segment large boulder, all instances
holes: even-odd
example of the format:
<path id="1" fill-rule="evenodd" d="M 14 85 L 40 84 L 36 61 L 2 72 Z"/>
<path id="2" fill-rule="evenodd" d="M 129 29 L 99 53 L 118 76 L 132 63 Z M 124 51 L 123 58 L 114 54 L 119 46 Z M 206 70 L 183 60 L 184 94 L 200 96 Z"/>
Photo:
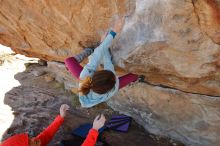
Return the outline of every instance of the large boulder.
<path id="1" fill-rule="evenodd" d="M 202 8 L 199 7 L 202 0 L 192 2 L 182 0 L 176 1 L 170 0 L 166 1 L 158 0 L 149 0 L 143 1 L 136 1 L 136 8 L 132 16 L 128 18 L 124 27 L 123 31 L 113 47 L 114 57 L 116 64 L 126 69 L 126 70 L 141 74 L 145 74 L 150 82 L 157 85 L 161 84 L 167 86 L 189 92 L 211 95 L 216 96 L 220 96 L 220 35 L 220 20 L 212 13 L 219 12 L 215 15 L 220 15 L 220 10 L 217 11 L 218 2 L 216 3 L 214 8 L 207 6 L 204 14 L 202 10 L 197 10 L 198 8 L 202 9 L 205 2 L 201 4 Z M 198 17 L 201 15 L 209 20 Z M 213 30 L 212 32 L 208 32 L 209 28 Z"/>
<path id="2" fill-rule="evenodd" d="M 114 109 L 120 111 L 124 114 L 131 115 L 139 124 L 143 125 L 145 129 L 152 133 L 159 135 L 168 136 L 181 141 L 187 145 L 196 146 L 219 146 L 220 142 L 220 98 L 182 92 L 177 90 L 155 86 L 147 84 L 136 83 L 122 90 L 107 103 Z"/>
<path id="3" fill-rule="evenodd" d="M 113 56 L 115 65 L 125 72 L 132 72 L 145 75 L 147 84 L 136 84 L 123 90 L 108 103 L 115 109 L 131 115 L 148 130 L 154 133 L 174 137 L 188 144 L 195 145 L 219 145 L 219 131 L 220 83 L 220 0 L 139 0 L 133 1 L 129 0 L 107 1 L 97 0 L 89 1 L 85 0 L 75 1 L 61 1 L 57 0 L 39 1 L 21 0 L 17 1 L 9 0 L 6 1 L 0 0 L 0 43 L 11 47 L 15 52 L 30 56 L 36 57 L 46 60 L 63 61 L 66 57 L 71 56 L 79 52 L 85 47 L 90 47 L 95 46 L 100 39 L 100 36 L 111 27 L 118 16 L 126 15 L 125 24 L 121 33 L 117 35 L 112 47 Z M 69 82 L 65 85 L 69 88 L 74 87 L 68 78 L 63 80 L 59 77 L 60 80 Z M 66 78 L 66 73 L 62 76 Z"/>

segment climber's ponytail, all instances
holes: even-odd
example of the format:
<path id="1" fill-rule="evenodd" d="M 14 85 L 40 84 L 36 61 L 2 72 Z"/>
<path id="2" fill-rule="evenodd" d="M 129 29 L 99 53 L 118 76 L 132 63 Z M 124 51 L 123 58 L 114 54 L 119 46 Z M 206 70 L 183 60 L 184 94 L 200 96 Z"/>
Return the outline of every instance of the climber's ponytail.
<path id="1" fill-rule="evenodd" d="M 84 80 L 80 81 L 81 84 L 79 90 L 78 91 L 84 95 L 87 95 L 89 93 L 92 86 L 92 78 L 89 76 L 87 76 Z"/>

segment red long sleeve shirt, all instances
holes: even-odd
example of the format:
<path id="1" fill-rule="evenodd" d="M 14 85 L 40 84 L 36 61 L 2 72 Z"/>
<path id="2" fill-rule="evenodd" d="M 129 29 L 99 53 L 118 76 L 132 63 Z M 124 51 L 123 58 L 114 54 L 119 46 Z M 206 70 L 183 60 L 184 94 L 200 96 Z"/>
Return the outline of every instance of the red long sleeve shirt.
<path id="1" fill-rule="evenodd" d="M 42 132 L 34 139 L 38 139 L 37 140 L 39 139 L 41 142 L 41 146 L 47 146 L 47 145 L 52 139 L 58 130 L 59 128 L 62 124 L 64 120 L 64 118 L 59 115 L 58 115 L 52 123 Z"/>
<path id="2" fill-rule="evenodd" d="M 64 117 L 63 119 L 59 114 L 54 121 L 42 132 L 34 139 L 39 139 L 41 142 L 41 146 L 45 146 L 50 142 L 57 131 L 63 122 L 64 121 Z M 23 134 L 18 134 L 11 137 L 6 140 L 1 144 L 0 145 L 1 146 L 28 146 L 28 139 L 29 139 L 27 134 L 25 133 L 21 133 Z"/>
<path id="3" fill-rule="evenodd" d="M 42 141 L 41 142 L 41 146 L 47 146 L 48 144 L 52 139 L 58 130 L 59 128 L 62 124 L 64 120 L 59 114 L 52 123 L 42 132 L 34 139 Z M 28 146 L 28 135 L 24 133 L 25 134 L 18 134 L 11 137 L 4 141 L 0 146 Z M 93 129 L 91 129 L 84 142 L 82 145 L 83 146 L 94 146 L 96 142 L 98 135 L 99 134 L 97 130 Z"/>
<path id="4" fill-rule="evenodd" d="M 82 145 L 83 146 L 94 146 L 96 143 L 97 138 L 99 133 L 98 132 L 98 131 L 94 129 L 90 129 L 90 130 L 85 140 Z"/>

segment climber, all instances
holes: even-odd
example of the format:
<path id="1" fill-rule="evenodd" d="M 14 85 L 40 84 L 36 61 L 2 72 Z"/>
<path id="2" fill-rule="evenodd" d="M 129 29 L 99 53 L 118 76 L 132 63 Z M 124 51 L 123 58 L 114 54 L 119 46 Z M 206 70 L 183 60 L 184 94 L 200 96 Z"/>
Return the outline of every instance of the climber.
<path id="1" fill-rule="evenodd" d="M 115 73 L 114 67 L 111 60 L 111 56 L 109 50 L 111 44 L 117 33 L 119 33 L 123 26 L 124 22 L 124 16 L 123 18 L 118 19 L 115 24 L 112 30 L 111 30 L 101 39 L 101 43 L 98 47 L 93 50 L 92 48 L 86 48 L 79 54 L 73 57 L 68 57 L 70 58 L 65 59 L 65 64 L 67 68 L 71 73 L 74 77 L 80 80 L 79 87 L 79 98 L 80 102 L 83 107 L 91 107 L 107 100 L 115 94 L 119 89 L 124 87 L 130 83 L 135 81 L 139 79 L 139 76 L 135 74 L 129 73 L 128 74 L 118 78 Z M 82 60 L 88 56 L 89 56 L 89 60 L 87 64 L 83 67 L 79 64 Z M 100 71 L 96 71 L 98 66 L 100 63 L 101 59 L 103 59 L 104 69 Z"/>
<path id="2" fill-rule="evenodd" d="M 65 104 L 62 104 L 60 108 L 60 115 L 58 115 L 52 123 L 42 132 L 37 136 L 33 138 L 29 137 L 28 134 L 24 133 L 20 134 L 17 134 L 9 138 L 1 143 L 0 146 L 47 146 L 52 139 L 59 128 L 63 122 L 66 115 L 66 111 L 69 110 L 69 106 Z M 99 116 L 96 117 L 93 123 L 93 127 L 90 130 L 83 144 L 83 146 L 94 146 L 96 142 L 98 135 L 98 130 L 104 125 L 105 121 L 105 118 L 102 114 L 101 117 Z"/>

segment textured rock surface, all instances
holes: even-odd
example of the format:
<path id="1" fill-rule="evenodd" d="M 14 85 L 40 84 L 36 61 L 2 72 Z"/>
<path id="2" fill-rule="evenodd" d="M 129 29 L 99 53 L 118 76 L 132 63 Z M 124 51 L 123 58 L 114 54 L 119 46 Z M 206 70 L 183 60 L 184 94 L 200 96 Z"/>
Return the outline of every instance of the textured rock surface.
<path id="1" fill-rule="evenodd" d="M 24 54 L 29 56 L 33 56 L 48 60 L 58 60 L 63 61 L 64 58 L 77 52 L 81 49 L 79 45 L 86 46 L 91 45 L 99 40 L 100 33 L 103 33 L 109 26 L 112 16 L 125 13 L 127 6 L 129 2 L 125 0 L 115 1 L 117 0 L 109 1 L 96 0 L 90 1 L 85 0 L 75 1 L 62 1 L 58 0 L 40 1 L 32 1 L 28 0 L 14 1 L 12 0 L 6 1 L 0 0 L 0 35 L 1 33 L 0 43 L 9 46 L 18 53 Z"/>
<path id="2" fill-rule="evenodd" d="M 220 44 L 220 1 L 218 0 L 193 0 L 193 3 L 195 7 L 195 12 L 196 12 L 198 16 L 198 20 L 202 30 L 212 39 L 214 43 Z"/>
<path id="3" fill-rule="evenodd" d="M 149 130 L 152 132 L 175 137 L 189 144 L 198 144 L 202 141 L 204 144 L 219 145 L 218 136 L 216 131 L 220 126 L 218 125 L 219 117 L 218 113 L 220 104 L 218 100 L 220 96 L 220 15 L 220 0 L 136 0 L 100 1 L 102 0 L 88 1 L 84 0 L 78 1 L 43 1 L 35 2 L 28 0 L 13 1 L 11 0 L 6 1 L 0 0 L 0 43 L 11 47 L 18 53 L 38 57 L 42 59 L 49 60 L 63 61 L 64 58 L 79 52 L 82 48 L 92 46 L 100 39 L 100 35 L 110 27 L 116 16 L 121 15 L 130 15 L 126 19 L 125 25 L 121 33 L 117 37 L 112 47 L 114 63 L 125 71 L 129 71 L 140 74 L 144 74 L 151 86 L 145 85 L 138 85 L 134 87 L 127 88 L 120 92 L 126 92 L 120 96 L 115 96 L 110 105 L 117 110 L 130 114 L 134 117 Z M 161 110 L 160 106 L 150 107 L 147 100 L 158 96 L 160 97 L 156 103 L 164 103 L 163 97 L 175 98 L 171 109 Z M 145 113 L 155 112 L 157 117 L 153 119 L 155 125 L 149 124 L 148 118 L 144 116 L 140 118 L 136 116 L 135 109 L 140 112 L 146 109 Z M 178 114 L 169 120 L 176 124 L 177 129 L 173 132 L 166 132 L 170 125 L 166 116 L 170 114 L 176 109 Z M 65 72 L 57 79 L 66 82 L 66 87 L 69 89 L 75 86 Z M 127 91 L 132 98 L 138 100 L 127 101 Z M 152 95 L 144 94 L 140 92 L 136 93 L 135 90 L 152 93 Z M 193 124 L 198 122 L 204 123 L 198 128 Z M 194 118 L 197 114 L 204 115 L 200 118 Z M 202 108 L 194 103 L 203 103 Z M 186 117 L 181 115 L 182 111 L 185 111 Z M 179 91 L 175 92 L 169 88 L 177 89 Z M 183 103 L 178 102 L 181 97 Z M 182 109 L 177 109 L 180 104 Z M 182 105 L 185 101 L 187 106 Z M 164 92 L 159 90 L 165 88 Z M 139 100 L 147 101 L 142 103 Z M 201 127 L 209 127 L 203 129 Z"/>
<path id="4" fill-rule="evenodd" d="M 187 145 L 200 146 L 218 146 L 220 143 L 220 98 L 218 97 L 214 98 L 214 97 L 205 96 L 181 92 L 176 90 L 166 89 L 145 84 L 138 83 L 131 86 L 121 91 L 114 97 L 109 101 L 109 105 L 114 109 L 118 110 L 125 114 L 133 116 L 139 124 L 143 125 L 149 132 L 169 136 L 175 139 L 181 140 L 183 142 Z"/>
<path id="5" fill-rule="evenodd" d="M 1 5 L 0 22 L 0 43 L 12 47 L 16 52 L 30 56 L 39 57 L 43 59 L 62 61 L 65 57 L 70 56 L 80 51 L 84 47 L 92 46 L 99 40 L 100 36 L 111 24 L 116 16 L 121 15 L 129 15 L 124 26 L 123 31 L 116 41 L 113 47 L 113 52 L 115 63 L 125 70 L 145 74 L 150 82 L 156 84 L 161 84 L 189 92 L 198 93 L 216 96 L 220 96 L 220 74 L 219 76 L 220 61 L 219 30 L 220 22 L 219 0 L 197 0 L 189 1 L 181 0 L 177 1 L 169 0 L 165 1 L 161 0 L 144 0 L 130 1 L 126 0 L 118 1 L 68 1 L 64 2 L 58 1 L 49 1 L 31 2 L 28 0 L 15 1 L 0 1 Z"/>
<path id="6" fill-rule="evenodd" d="M 115 62 L 127 70 L 141 74 L 145 74 L 150 82 L 156 84 L 161 84 L 189 92 L 220 96 L 220 72 L 219 67 L 220 45 L 215 44 L 205 32 L 201 28 L 199 24 L 197 14 L 194 10 L 194 4 L 190 1 L 174 1 L 170 0 L 166 1 L 154 0 L 149 0 L 145 1 L 137 1 L 135 11 L 133 15 L 129 17 L 123 31 L 113 48 Z"/>

